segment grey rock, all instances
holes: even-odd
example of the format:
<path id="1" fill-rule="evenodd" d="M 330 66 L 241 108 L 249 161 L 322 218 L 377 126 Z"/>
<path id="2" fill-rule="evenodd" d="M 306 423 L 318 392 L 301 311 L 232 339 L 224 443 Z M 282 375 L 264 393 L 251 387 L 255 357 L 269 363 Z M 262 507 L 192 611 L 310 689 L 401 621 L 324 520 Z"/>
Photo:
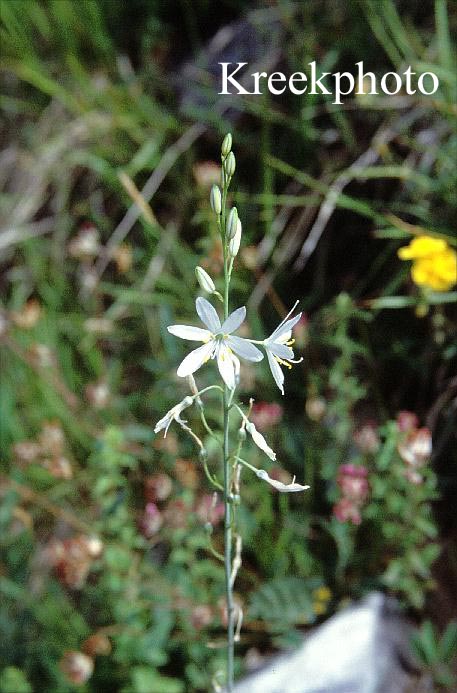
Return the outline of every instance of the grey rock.
<path id="1" fill-rule="evenodd" d="M 276 657 L 261 670 L 249 676 L 235 687 L 235 693 L 403 693 L 422 690 L 418 685 L 418 673 L 409 651 L 409 643 L 412 627 L 401 617 L 394 601 L 379 593 L 372 593 L 362 601 L 338 613 L 312 632 L 297 651 Z"/>

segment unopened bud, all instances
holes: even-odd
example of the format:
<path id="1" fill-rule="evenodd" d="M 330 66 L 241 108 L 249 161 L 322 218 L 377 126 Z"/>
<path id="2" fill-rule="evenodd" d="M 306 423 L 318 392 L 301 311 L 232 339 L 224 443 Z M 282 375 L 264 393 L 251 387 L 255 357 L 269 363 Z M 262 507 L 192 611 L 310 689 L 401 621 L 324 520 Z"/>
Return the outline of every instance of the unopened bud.
<path id="1" fill-rule="evenodd" d="M 198 265 L 195 269 L 196 278 L 200 286 L 204 291 L 208 293 L 212 293 L 215 289 L 215 285 L 212 279 L 208 273 L 204 269 L 199 266 Z"/>
<path id="2" fill-rule="evenodd" d="M 226 158 L 231 151 L 232 145 L 232 137 L 231 133 L 227 133 L 224 138 L 222 144 L 221 148 L 221 152 L 223 157 Z"/>
<path id="3" fill-rule="evenodd" d="M 232 258 L 236 257 L 239 251 L 241 241 L 242 229 L 242 225 L 240 220 L 238 218 L 236 232 L 233 238 L 229 242 L 229 253 Z"/>
<path id="4" fill-rule="evenodd" d="M 199 460 L 202 462 L 206 462 L 208 458 L 208 454 L 206 449 L 205 448 L 201 448 L 199 452 Z"/>
<path id="5" fill-rule="evenodd" d="M 245 441 L 247 436 L 245 428 L 240 428 L 238 431 L 238 439 L 240 442 L 244 442 Z"/>
<path id="6" fill-rule="evenodd" d="M 214 184 L 211 189 L 210 198 L 210 202 L 212 210 L 219 216 L 222 210 L 222 200 L 220 188 Z"/>
<path id="7" fill-rule="evenodd" d="M 235 156 L 234 156 L 233 152 L 230 152 L 225 160 L 223 165 L 224 167 L 225 175 L 226 173 L 227 178 L 231 178 L 235 172 L 236 164 Z"/>
<path id="8" fill-rule="evenodd" d="M 226 225 L 226 235 L 228 240 L 231 240 L 235 236 L 237 229 L 238 219 L 238 215 L 237 208 L 235 207 L 230 210 Z"/>

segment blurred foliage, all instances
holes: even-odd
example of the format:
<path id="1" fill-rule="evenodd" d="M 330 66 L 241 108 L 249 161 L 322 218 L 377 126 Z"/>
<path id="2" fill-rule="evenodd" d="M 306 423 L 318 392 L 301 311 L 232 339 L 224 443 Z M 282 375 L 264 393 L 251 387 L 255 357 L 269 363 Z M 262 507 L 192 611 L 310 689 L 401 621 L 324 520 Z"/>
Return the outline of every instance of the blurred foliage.
<path id="1" fill-rule="evenodd" d="M 441 0 L 416 3 L 411 0 L 279 2 L 256 6 L 235 0 L 212 3 L 88 0 L 0 0 L 2 68 L 0 283 L 0 445 L 1 451 L 0 692 L 37 690 L 151 693 L 207 690 L 223 663 L 222 568 L 210 551 L 223 547 L 219 520 L 193 447 L 172 429 L 165 440 L 152 434 L 154 422 L 187 393 L 174 374 L 182 350 L 164 326 L 193 316 L 196 264 L 202 264 L 219 283 L 221 265 L 215 230 L 210 223 L 208 194 L 221 135 L 232 128 L 238 163 L 235 197 L 247 242 L 236 284 L 239 302 L 247 302 L 254 337 L 269 330 L 296 296 L 308 315 L 296 340 L 305 360 L 290 377 L 280 423 L 264 420 L 264 433 L 280 453 L 283 466 L 312 487 L 301 499 L 279 496 L 245 477 L 239 514 L 245 546 L 237 591 L 245 613 L 237 666 L 240 673 L 250 656 L 295 643 L 304 629 L 326 617 L 341 601 L 379 587 L 390 591 L 421 619 L 437 579 L 450 611 L 455 604 L 456 525 L 452 507 L 457 489 L 455 415 L 457 346 L 456 293 L 420 290 L 395 252 L 422 232 L 446 240 L 455 249 L 456 186 L 455 4 Z M 279 40 L 279 64 L 289 73 L 316 59 L 322 70 L 350 70 L 360 60 L 372 71 L 432 70 L 442 83 L 433 98 L 414 96 L 383 97 L 357 95 L 334 107 L 324 96 L 240 99 L 222 114 L 215 90 L 188 79 L 188 62 L 205 63 L 206 43 L 222 25 L 236 20 L 235 40 L 227 50 L 255 61 L 273 49 L 244 27 L 252 21 Z M 243 393 L 265 403 L 278 399 L 264 367 L 244 371 Z M 411 458 L 411 448 L 422 425 L 433 433 L 433 454 Z M 396 416 L 405 409 L 418 416 L 409 432 L 401 431 Z M 210 470 L 217 470 L 217 448 L 207 439 Z M 441 546 L 449 571 L 433 570 Z M 146 201 L 137 194 L 148 181 L 152 192 Z M 206 521 L 213 523 L 210 545 Z M 248 460 L 260 464 L 253 450 Z"/>

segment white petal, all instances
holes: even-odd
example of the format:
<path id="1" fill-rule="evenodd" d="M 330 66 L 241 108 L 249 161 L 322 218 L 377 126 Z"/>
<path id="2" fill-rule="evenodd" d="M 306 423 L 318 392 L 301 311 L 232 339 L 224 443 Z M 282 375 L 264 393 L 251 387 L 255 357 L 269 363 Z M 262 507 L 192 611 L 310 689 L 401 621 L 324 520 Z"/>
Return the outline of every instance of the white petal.
<path id="1" fill-rule="evenodd" d="M 269 365 L 274 379 L 278 387 L 284 396 L 284 389 L 283 385 L 284 381 L 284 375 L 278 363 L 269 349 L 266 349 Z"/>
<path id="2" fill-rule="evenodd" d="M 217 359 L 217 363 L 220 374 L 225 383 L 230 389 L 234 389 L 236 385 L 236 364 L 234 360 L 234 357 L 228 347 L 223 343 L 221 343 L 218 349 Z"/>
<path id="3" fill-rule="evenodd" d="M 229 334 L 237 330 L 246 317 L 246 309 L 244 306 L 239 308 L 232 312 L 224 322 L 221 327 L 221 332 L 224 334 Z"/>
<path id="4" fill-rule="evenodd" d="M 286 485 L 281 482 L 271 478 L 265 470 L 258 470 L 256 474 L 260 478 L 268 483 L 279 491 L 282 492 L 298 492 L 304 490 L 311 488 L 307 485 L 301 485 L 294 482 Z"/>
<path id="5" fill-rule="evenodd" d="M 184 359 L 177 370 L 177 375 L 180 377 L 185 377 L 193 373 L 211 357 L 215 345 L 213 339 L 211 341 L 190 352 Z"/>
<path id="6" fill-rule="evenodd" d="M 250 434 L 254 442 L 262 451 L 266 453 L 271 460 L 276 461 L 276 454 L 268 445 L 263 435 L 258 431 L 253 423 L 248 421 L 246 424 L 246 429 Z"/>
<path id="7" fill-rule="evenodd" d="M 273 343 L 268 340 L 268 347 L 272 354 L 277 356 L 282 359 L 290 360 L 294 358 L 294 353 L 292 348 L 280 343 L 274 342 Z"/>
<path id="8" fill-rule="evenodd" d="M 237 355 L 249 361 L 258 362 L 263 359 L 263 354 L 258 348 L 246 340 L 240 337 L 230 335 L 224 341 Z"/>
<path id="9" fill-rule="evenodd" d="M 215 309 L 209 301 L 202 297 L 198 297 L 196 300 L 196 310 L 198 315 L 202 321 L 210 331 L 214 334 L 219 333 L 221 325 L 220 320 L 217 313 Z"/>
<path id="10" fill-rule="evenodd" d="M 294 326 L 295 326 L 302 316 L 302 313 L 299 313 L 298 315 L 291 319 L 279 325 L 269 338 L 268 340 L 277 341 L 279 337 L 285 337 L 286 333 L 291 331 Z M 286 341 L 290 340 L 290 335 L 288 335 Z"/>
<path id="11" fill-rule="evenodd" d="M 167 328 L 170 333 L 182 339 L 193 341 L 197 341 L 206 342 L 211 339 L 211 333 L 207 330 L 197 327 L 190 326 L 184 325 L 172 325 Z"/>
<path id="12" fill-rule="evenodd" d="M 162 430 L 165 429 L 165 437 L 172 420 L 170 416 L 170 412 L 167 412 L 167 413 L 163 418 L 159 420 L 155 426 L 154 430 L 155 434 Z"/>

